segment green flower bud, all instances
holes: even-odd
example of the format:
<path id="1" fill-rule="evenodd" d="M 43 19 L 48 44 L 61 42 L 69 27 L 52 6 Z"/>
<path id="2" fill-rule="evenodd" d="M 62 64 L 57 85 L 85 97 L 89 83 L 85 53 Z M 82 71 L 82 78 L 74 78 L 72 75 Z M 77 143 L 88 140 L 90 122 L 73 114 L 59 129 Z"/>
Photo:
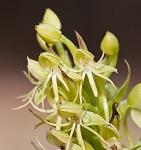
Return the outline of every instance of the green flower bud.
<path id="1" fill-rule="evenodd" d="M 54 43 L 59 42 L 60 39 L 62 34 L 61 35 L 61 31 L 52 25 L 50 24 L 40 24 L 35 27 L 35 28 L 37 32 L 42 39 L 49 44 L 56 44 Z"/>
<path id="2" fill-rule="evenodd" d="M 60 30 L 61 28 L 61 23 L 58 17 L 55 13 L 56 12 L 54 12 L 50 9 L 48 9 L 50 8 L 46 9 L 43 19 L 43 23 L 46 24 L 50 24 L 54 26 L 55 27 Z"/>
<path id="3" fill-rule="evenodd" d="M 108 55 L 113 55 L 118 54 L 119 49 L 119 45 L 118 40 L 115 35 L 108 31 L 107 30 L 106 34 L 103 39 L 101 43 L 100 47 L 103 52 Z"/>

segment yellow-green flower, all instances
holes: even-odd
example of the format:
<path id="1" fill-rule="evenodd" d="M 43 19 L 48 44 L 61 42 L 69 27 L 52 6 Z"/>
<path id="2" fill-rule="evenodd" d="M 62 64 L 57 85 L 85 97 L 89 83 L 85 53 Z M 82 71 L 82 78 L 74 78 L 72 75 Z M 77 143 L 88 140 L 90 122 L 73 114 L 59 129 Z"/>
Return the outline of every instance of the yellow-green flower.
<path id="1" fill-rule="evenodd" d="M 110 79 L 103 75 L 103 73 L 108 72 L 114 72 L 118 71 L 114 68 L 101 63 L 102 60 L 104 55 L 102 56 L 98 62 L 96 62 L 94 61 L 94 57 L 89 51 L 81 49 L 77 49 L 76 53 L 74 55 L 74 62 L 76 66 L 80 69 L 81 77 L 82 75 L 82 80 L 84 81 L 86 74 L 88 77 L 88 79 L 93 92 L 95 97 L 99 96 L 98 95 L 97 87 L 96 86 L 94 77 L 95 75 L 100 77 L 108 81 L 114 86 L 113 82 Z M 80 99 L 82 99 L 82 89 L 83 81 L 80 85 Z"/>

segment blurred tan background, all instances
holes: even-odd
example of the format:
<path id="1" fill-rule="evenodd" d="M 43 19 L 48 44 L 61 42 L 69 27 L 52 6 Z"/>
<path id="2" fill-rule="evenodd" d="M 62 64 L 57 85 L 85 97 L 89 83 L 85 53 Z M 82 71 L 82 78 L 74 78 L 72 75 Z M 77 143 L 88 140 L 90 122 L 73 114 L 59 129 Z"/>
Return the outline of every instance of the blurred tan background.
<path id="1" fill-rule="evenodd" d="M 97 60 L 101 56 L 101 52 L 99 46 L 102 39 L 106 31 L 108 30 L 114 33 L 118 37 L 120 44 L 120 49 L 119 62 L 117 67 L 118 69 L 118 74 L 112 77 L 116 84 L 120 86 L 126 77 L 127 71 L 126 66 L 123 59 L 126 58 L 130 64 L 132 69 L 132 76 L 129 91 L 136 83 L 141 82 L 141 37 L 141 0 L 136 0 L 132 1 L 126 0 L 122 1 L 122 0 L 115 1 L 115 0 L 104 1 L 100 0 L 88 0 L 90 1 L 74 0 L 69 1 L 63 0 L 51 0 L 53 1 L 45 0 L 29 0 L 20 1 L 16 0 L 12 1 L 5 1 L 1 2 L 0 7 L 0 82 L 0 150 L 34 150 L 30 142 L 35 140 L 34 135 L 36 134 L 39 139 L 44 145 L 44 146 L 49 148 L 49 144 L 46 143 L 45 135 L 48 127 L 44 126 L 34 131 L 34 125 L 39 121 L 28 111 L 28 107 L 17 111 L 12 111 L 11 108 L 20 105 L 20 100 L 16 99 L 17 96 L 24 94 L 30 90 L 32 86 L 31 86 L 26 78 L 21 71 L 26 70 L 27 61 L 26 58 L 28 56 L 36 60 L 42 49 L 37 45 L 34 27 L 41 21 L 46 8 L 50 8 L 56 12 L 62 21 L 63 27 L 62 32 L 77 44 L 74 32 L 72 31 L 76 30 L 83 36 L 91 52 L 95 55 Z M 130 127 L 132 130 L 131 134 L 133 135 L 134 142 L 141 135 L 141 131 L 130 121 Z"/>

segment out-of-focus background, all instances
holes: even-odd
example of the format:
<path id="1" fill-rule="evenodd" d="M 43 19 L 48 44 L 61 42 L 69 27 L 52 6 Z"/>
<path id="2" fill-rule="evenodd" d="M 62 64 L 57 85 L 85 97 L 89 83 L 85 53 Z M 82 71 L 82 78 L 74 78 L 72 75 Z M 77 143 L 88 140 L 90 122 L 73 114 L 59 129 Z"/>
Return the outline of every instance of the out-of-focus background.
<path id="1" fill-rule="evenodd" d="M 28 111 L 28 107 L 17 111 L 12 111 L 11 108 L 20 105 L 20 100 L 16 99 L 17 96 L 24 94 L 30 90 L 32 86 L 31 86 L 26 78 L 21 71 L 26 70 L 27 61 L 26 58 L 28 56 L 33 59 L 37 59 L 41 51 L 42 51 L 37 42 L 34 27 L 41 21 L 46 8 L 50 8 L 56 12 L 60 18 L 63 24 L 62 33 L 65 35 L 77 44 L 74 32 L 74 30 L 78 31 L 82 36 L 86 42 L 89 49 L 95 56 L 97 60 L 101 56 L 100 45 L 101 41 L 107 30 L 111 31 L 118 37 L 120 44 L 120 50 L 118 66 L 118 74 L 112 77 L 116 84 L 120 86 L 126 77 L 127 73 L 127 69 L 124 61 L 125 57 L 130 64 L 132 69 L 131 81 L 128 92 L 136 83 L 141 82 L 141 8 L 141 0 L 136 0 L 132 1 L 126 0 L 110 0 L 106 1 L 100 0 L 60 0 L 25 0 L 21 1 L 17 0 L 11 1 L 4 1 L 0 3 L 0 76 L 0 150 L 34 150 L 30 142 L 35 140 L 34 135 L 36 135 L 45 147 L 49 147 L 45 139 L 46 131 L 49 129 L 45 126 L 35 130 L 34 125 L 39 121 Z M 141 135 L 141 131 L 131 121 L 130 126 L 134 141 Z"/>

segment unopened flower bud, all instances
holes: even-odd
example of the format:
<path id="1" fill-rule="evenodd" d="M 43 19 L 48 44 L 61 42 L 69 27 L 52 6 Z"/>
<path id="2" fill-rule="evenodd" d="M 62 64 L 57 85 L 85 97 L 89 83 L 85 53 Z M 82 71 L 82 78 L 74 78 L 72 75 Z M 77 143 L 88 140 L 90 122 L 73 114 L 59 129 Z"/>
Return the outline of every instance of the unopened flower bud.
<path id="1" fill-rule="evenodd" d="M 103 52 L 108 55 L 113 55 L 118 54 L 119 49 L 119 45 L 118 40 L 115 35 L 108 31 L 107 30 L 106 34 L 103 39 L 101 43 L 100 47 Z"/>
<path id="2" fill-rule="evenodd" d="M 50 8 L 46 9 L 43 19 L 43 23 L 46 24 L 50 24 L 54 26 L 55 27 L 60 30 L 61 28 L 61 23 L 58 17 L 55 13 L 56 12 L 54 12 L 50 9 L 48 9 Z"/>
<path id="3" fill-rule="evenodd" d="M 61 35 L 61 31 L 52 25 L 50 24 L 41 24 L 37 25 L 35 29 L 36 29 L 37 32 L 42 39 L 49 44 L 54 44 L 60 40 L 62 33 Z"/>

